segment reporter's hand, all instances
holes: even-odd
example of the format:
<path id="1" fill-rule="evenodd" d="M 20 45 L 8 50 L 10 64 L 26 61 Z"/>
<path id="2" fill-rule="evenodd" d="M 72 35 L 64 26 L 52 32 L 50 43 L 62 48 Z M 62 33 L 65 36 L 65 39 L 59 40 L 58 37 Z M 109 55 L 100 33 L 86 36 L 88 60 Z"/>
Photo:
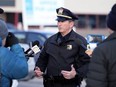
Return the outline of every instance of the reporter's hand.
<path id="1" fill-rule="evenodd" d="M 8 47 L 14 45 L 14 44 L 18 44 L 19 43 L 18 40 L 13 33 L 9 32 L 8 37 L 7 35 L 5 47 Z"/>

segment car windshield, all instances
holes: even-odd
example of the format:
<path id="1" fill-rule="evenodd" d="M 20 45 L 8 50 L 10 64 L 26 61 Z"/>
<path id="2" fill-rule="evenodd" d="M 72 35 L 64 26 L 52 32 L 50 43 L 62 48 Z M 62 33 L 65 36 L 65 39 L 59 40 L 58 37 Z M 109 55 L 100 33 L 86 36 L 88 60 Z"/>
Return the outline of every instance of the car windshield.
<path id="1" fill-rule="evenodd" d="M 42 44 L 46 41 L 47 38 L 42 34 L 38 33 L 31 33 L 31 31 L 29 35 L 28 33 L 27 42 L 28 44 L 29 42 L 37 40 Z"/>
<path id="2" fill-rule="evenodd" d="M 87 37 L 88 43 L 98 43 L 102 42 L 105 38 L 105 36 L 103 35 L 88 35 Z"/>
<path id="3" fill-rule="evenodd" d="M 13 32 L 18 39 L 19 41 L 19 43 L 24 43 L 28 44 L 33 41 L 38 40 L 39 41 L 41 45 L 43 45 L 46 39 L 47 39 L 45 35 L 37 32 L 21 32 L 15 31 L 17 32 Z"/>
<path id="4" fill-rule="evenodd" d="M 102 37 L 100 36 L 89 36 L 89 40 L 91 44 L 91 42 L 94 43 L 101 42 L 102 41 Z"/>
<path id="5" fill-rule="evenodd" d="M 40 32 L 46 36 L 46 38 L 48 38 L 54 34 L 55 33 L 50 32 L 52 33 L 48 32 Z"/>

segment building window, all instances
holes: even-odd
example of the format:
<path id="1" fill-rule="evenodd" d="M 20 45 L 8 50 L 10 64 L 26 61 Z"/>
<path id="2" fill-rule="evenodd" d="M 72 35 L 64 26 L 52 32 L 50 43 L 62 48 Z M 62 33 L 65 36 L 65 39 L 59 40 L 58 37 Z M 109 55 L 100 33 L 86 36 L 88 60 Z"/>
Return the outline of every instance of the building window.
<path id="1" fill-rule="evenodd" d="M 99 24 L 98 22 L 99 28 L 106 28 L 106 15 L 99 15 Z"/>
<path id="2" fill-rule="evenodd" d="M 89 15 L 88 18 L 88 28 L 92 28 L 90 29 L 96 28 L 96 16 L 94 15 Z"/>
<path id="3" fill-rule="evenodd" d="M 78 15 L 79 19 L 80 20 L 75 21 L 75 26 L 76 28 L 85 29 L 106 29 L 107 28 L 106 25 L 106 15 Z"/>
<path id="4" fill-rule="evenodd" d="M 86 28 L 87 24 L 86 26 L 87 23 L 86 22 L 86 16 L 84 15 L 79 15 L 78 24 L 78 28 Z"/>

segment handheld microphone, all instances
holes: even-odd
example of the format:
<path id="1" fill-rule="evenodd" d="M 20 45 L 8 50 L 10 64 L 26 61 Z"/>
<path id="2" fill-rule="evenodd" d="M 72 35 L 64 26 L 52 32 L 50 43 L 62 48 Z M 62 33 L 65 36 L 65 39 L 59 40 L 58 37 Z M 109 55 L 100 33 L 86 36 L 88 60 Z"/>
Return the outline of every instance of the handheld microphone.
<path id="1" fill-rule="evenodd" d="M 41 46 L 39 41 L 37 40 L 33 42 L 32 41 L 32 46 L 33 46 L 37 45 L 41 50 L 42 48 L 42 46 Z"/>
<path id="2" fill-rule="evenodd" d="M 30 57 L 31 56 L 34 54 L 36 54 L 40 52 L 41 51 L 41 47 L 39 43 L 39 41 L 35 40 L 37 41 L 31 42 L 32 46 L 31 48 L 30 48 L 25 52 L 26 56 Z"/>
<path id="3" fill-rule="evenodd" d="M 32 54 L 36 54 L 40 52 L 40 48 L 36 45 L 35 46 L 34 45 L 28 53 L 28 56 L 31 56 Z"/>

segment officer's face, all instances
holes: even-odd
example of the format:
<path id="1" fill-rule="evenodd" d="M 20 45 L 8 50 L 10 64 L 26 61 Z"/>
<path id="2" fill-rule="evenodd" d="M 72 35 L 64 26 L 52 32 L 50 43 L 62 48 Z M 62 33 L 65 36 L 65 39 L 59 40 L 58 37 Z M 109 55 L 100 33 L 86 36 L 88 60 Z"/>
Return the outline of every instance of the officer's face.
<path id="1" fill-rule="evenodd" d="M 64 36 L 70 32 L 72 30 L 74 23 L 75 22 L 67 20 L 65 21 L 58 21 L 57 25 L 58 25 L 59 32 Z"/>

